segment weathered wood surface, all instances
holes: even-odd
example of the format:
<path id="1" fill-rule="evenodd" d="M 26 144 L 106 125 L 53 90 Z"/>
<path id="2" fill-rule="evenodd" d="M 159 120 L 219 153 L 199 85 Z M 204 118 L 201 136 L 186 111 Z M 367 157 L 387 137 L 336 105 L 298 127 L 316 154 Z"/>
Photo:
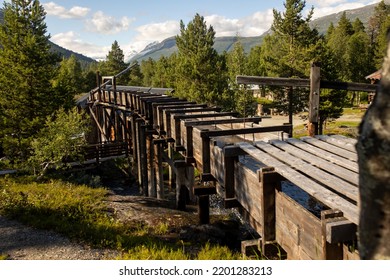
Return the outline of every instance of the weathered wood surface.
<path id="1" fill-rule="evenodd" d="M 176 176 L 177 198 L 178 207 L 185 209 L 186 200 L 194 195 L 198 196 L 199 218 L 202 223 L 208 221 L 209 194 L 217 192 L 225 199 L 225 205 L 229 207 L 238 207 L 254 228 L 262 235 L 265 242 L 277 242 L 287 251 L 289 259 L 320 259 L 332 255 L 333 244 L 323 244 L 329 234 L 333 240 L 353 239 L 353 229 L 344 236 L 345 232 L 339 233 L 346 227 L 359 224 L 357 204 L 359 200 L 356 151 L 352 150 L 353 142 L 338 136 L 296 139 L 286 139 L 289 126 L 266 127 L 261 124 L 261 118 L 237 119 L 233 113 L 221 113 L 218 109 L 157 94 L 150 95 L 140 92 L 102 92 L 101 96 L 104 100 L 95 99 L 95 105 L 101 109 L 102 116 L 96 114 L 103 130 L 107 127 L 114 127 L 117 136 L 133 142 L 128 145 L 137 151 L 131 151 L 138 163 L 138 178 L 144 194 L 164 198 L 161 164 L 162 154 Z M 280 190 L 281 178 L 288 180 L 329 208 L 341 210 L 346 220 L 341 224 L 324 222 Z M 202 180 L 210 182 L 199 188 L 194 187 L 194 166 L 202 173 Z M 183 157 L 178 160 L 173 157 L 173 147 Z M 226 158 L 227 147 L 232 147 L 230 157 Z M 169 146 L 169 153 L 160 151 Z M 269 173 L 258 170 L 270 170 L 269 166 L 273 168 Z"/>
<path id="2" fill-rule="evenodd" d="M 358 166 L 357 162 L 352 161 L 345 159 L 345 158 L 333 153 L 327 151 L 317 147 L 311 145 L 307 145 L 302 141 L 301 141 L 297 139 L 290 138 L 292 139 L 286 139 L 286 143 L 287 142 L 299 148 L 312 154 L 314 158 L 315 157 L 318 157 L 326 160 L 330 162 L 346 168 L 352 171 L 357 173 L 358 171 Z"/>
<path id="3" fill-rule="evenodd" d="M 277 192 L 276 197 L 276 240 L 283 248 L 287 253 L 289 259 L 300 259 L 304 260 L 313 259 L 322 259 L 323 252 L 322 245 L 322 239 L 321 224 L 320 220 L 304 208 L 282 192 Z"/>
<path id="4" fill-rule="evenodd" d="M 340 209 L 349 220 L 356 224 L 359 224 L 359 214 L 358 207 L 352 203 L 329 190 L 310 178 L 288 166 L 282 163 L 267 153 L 258 149 L 247 143 L 240 143 L 238 146 L 253 157 L 260 160 L 268 166 L 274 167 L 277 172 L 290 181 L 315 198 L 331 208 Z"/>

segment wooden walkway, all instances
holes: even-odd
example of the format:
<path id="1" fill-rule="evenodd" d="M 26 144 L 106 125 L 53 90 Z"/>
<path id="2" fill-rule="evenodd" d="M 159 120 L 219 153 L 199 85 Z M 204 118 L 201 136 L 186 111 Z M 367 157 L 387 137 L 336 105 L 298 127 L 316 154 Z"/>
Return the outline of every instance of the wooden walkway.
<path id="1" fill-rule="evenodd" d="M 175 188 L 178 208 L 183 210 L 188 200 L 197 201 L 200 223 L 207 223 L 209 218 L 209 196 L 218 193 L 224 200 L 225 208 L 237 208 L 261 237 L 255 244 L 265 252 L 270 244 L 278 244 L 286 251 L 289 259 L 345 259 L 358 258 L 358 250 L 349 250 L 356 245 L 356 232 L 359 221 L 358 167 L 355 140 L 339 136 L 320 136 L 295 139 L 287 137 L 291 132 L 291 125 L 271 126 L 261 126 L 261 117 L 240 119 L 234 113 L 223 112 L 218 108 L 178 99 L 160 92 L 154 93 L 130 90 L 125 87 L 112 87 L 91 92 L 88 103 L 91 116 L 96 124 L 95 131 L 96 141 L 120 141 L 128 144 L 129 155 L 136 164 L 135 171 L 143 195 L 164 198 L 164 189 L 168 187 Z M 164 186 L 163 165 L 168 165 L 170 172 L 170 186 Z M 203 184 L 199 186 L 194 183 L 195 167 L 200 173 Z M 284 187 L 286 182 L 294 186 L 294 190 Z M 310 208 L 320 209 L 317 213 Z"/>

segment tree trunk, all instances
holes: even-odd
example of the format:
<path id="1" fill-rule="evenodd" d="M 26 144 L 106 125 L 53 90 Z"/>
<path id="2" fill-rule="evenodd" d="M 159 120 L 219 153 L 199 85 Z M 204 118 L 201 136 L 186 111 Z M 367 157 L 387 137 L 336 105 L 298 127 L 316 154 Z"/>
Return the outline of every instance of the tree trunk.
<path id="1" fill-rule="evenodd" d="M 390 44 L 383 64 L 381 84 L 373 102 L 367 111 L 360 126 L 360 133 L 357 146 L 359 169 L 360 207 L 359 242 L 359 252 L 361 259 L 390 259 L 390 104 Z"/>

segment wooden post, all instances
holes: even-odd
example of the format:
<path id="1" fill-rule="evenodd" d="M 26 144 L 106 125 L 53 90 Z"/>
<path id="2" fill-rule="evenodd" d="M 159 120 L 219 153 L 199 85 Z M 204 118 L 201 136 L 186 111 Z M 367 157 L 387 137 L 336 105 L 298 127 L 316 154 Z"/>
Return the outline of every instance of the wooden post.
<path id="1" fill-rule="evenodd" d="M 175 188 L 176 184 L 176 174 L 173 166 L 169 165 L 169 170 L 168 168 L 169 176 L 169 189 L 170 191 Z M 168 156 L 171 161 L 175 160 L 174 159 L 174 147 L 173 143 L 168 143 Z"/>
<path id="2" fill-rule="evenodd" d="M 309 136 L 311 136 L 318 135 L 319 131 L 318 132 L 319 127 L 318 125 L 319 115 L 320 93 L 320 84 L 321 80 L 320 71 L 320 64 L 318 63 L 312 63 L 311 67 L 310 80 L 310 88 L 309 111 L 309 119 L 308 128 Z"/>
<path id="3" fill-rule="evenodd" d="M 210 138 L 207 136 L 203 137 L 202 138 L 202 180 L 205 181 L 204 179 L 207 177 L 209 177 L 211 171 L 210 160 Z"/>
<path id="4" fill-rule="evenodd" d="M 188 190 L 185 185 L 185 176 L 186 170 L 185 172 L 185 167 L 181 166 L 177 166 L 176 168 L 177 172 L 176 181 L 176 206 L 178 210 L 182 210 L 182 211 L 186 210 L 186 204 L 188 199 L 189 193 L 188 195 Z"/>
<path id="5" fill-rule="evenodd" d="M 147 157 L 147 167 L 148 187 L 148 196 L 156 198 L 157 197 L 155 181 L 154 162 L 154 153 L 153 136 L 152 134 L 149 130 L 147 133 L 146 152 L 148 156 Z"/>
<path id="6" fill-rule="evenodd" d="M 289 108 L 289 123 L 292 127 L 293 125 L 293 87 L 289 87 L 288 92 Z M 292 137 L 292 135 L 289 135 L 289 137 Z"/>
<path id="7" fill-rule="evenodd" d="M 343 217 L 343 213 L 341 211 L 335 210 L 329 209 L 331 210 L 325 210 L 321 212 L 322 237 L 323 253 L 323 259 L 326 260 L 342 260 L 343 258 L 343 247 L 341 243 L 331 244 L 327 241 L 327 229 L 326 225 L 331 222 L 338 218 Z"/>
<path id="8" fill-rule="evenodd" d="M 156 178 L 157 198 L 159 199 L 163 199 L 164 197 L 164 189 L 163 168 L 163 164 L 162 155 L 163 149 L 161 140 L 156 140 L 154 141 L 155 153 L 155 172 Z"/>
<path id="9" fill-rule="evenodd" d="M 198 196 L 198 209 L 199 223 L 202 224 L 208 224 L 210 223 L 210 219 L 209 200 L 209 195 L 200 195 L 202 196 Z"/>
<path id="10" fill-rule="evenodd" d="M 261 207 L 263 210 L 263 214 L 261 224 L 262 226 L 260 234 L 262 238 L 262 250 L 265 255 L 266 253 L 266 245 L 276 239 L 276 220 L 275 189 L 280 188 L 280 184 L 282 177 L 271 167 L 266 167 L 259 170 L 258 175 L 261 186 L 261 194 L 262 198 L 261 203 Z"/>

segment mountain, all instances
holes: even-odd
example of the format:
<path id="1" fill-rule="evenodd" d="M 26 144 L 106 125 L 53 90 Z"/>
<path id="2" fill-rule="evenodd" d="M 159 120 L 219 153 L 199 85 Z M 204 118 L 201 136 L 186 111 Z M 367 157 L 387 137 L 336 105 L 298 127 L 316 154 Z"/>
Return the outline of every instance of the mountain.
<path id="1" fill-rule="evenodd" d="M 347 18 L 352 22 L 359 18 L 366 27 L 370 18 L 374 14 L 374 10 L 378 3 L 369 5 L 360 8 L 348 10 L 345 10 Z M 311 26 L 317 28 L 320 34 L 326 33 L 331 22 L 336 26 L 344 11 L 336 13 L 316 19 L 311 22 Z M 390 4 L 390 0 L 383 1 L 387 4 Z"/>
<path id="2" fill-rule="evenodd" d="M 51 51 L 55 52 L 53 53 L 58 53 L 60 57 L 62 57 L 69 58 L 72 54 L 75 55 L 78 60 L 83 68 L 91 64 L 92 63 L 96 63 L 97 61 L 93 59 L 83 55 L 64 48 L 50 41 L 49 42 L 49 43 L 51 47 Z M 4 23 L 3 22 L 4 16 L 2 9 L 0 9 L 0 24 Z"/>
<path id="3" fill-rule="evenodd" d="M 132 57 L 129 62 L 146 60 L 150 58 L 157 61 L 162 55 L 167 57 L 177 51 L 175 37 L 170 37 L 159 43 L 153 43 L 137 54 Z M 369 19 L 372 15 L 377 4 L 372 4 L 364 7 L 345 11 L 347 16 L 352 22 L 357 18 L 358 18 L 367 26 Z M 320 34 L 325 34 L 331 22 L 336 26 L 343 12 L 339 12 L 313 20 L 311 23 L 312 28 L 316 27 Z M 235 35 L 230 37 L 217 37 L 215 40 L 214 47 L 218 53 L 221 53 L 232 50 L 233 45 L 238 39 Z M 239 39 L 243 45 L 245 51 L 248 53 L 253 46 L 261 45 L 263 38 L 270 32 L 268 31 L 260 36 L 252 37 L 240 37 Z M 390 0 L 385 0 L 385 4 L 390 4 Z"/>
<path id="4" fill-rule="evenodd" d="M 158 60 L 162 56 L 168 57 L 169 56 L 178 50 L 176 45 L 176 41 L 174 36 L 166 39 L 159 43 L 155 42 L 148 46 L 143 50 L 132 57 L 129 62 L 146 60 L 150 58 L 154 60 Z M 214 47 L 218 53 L 222 53 L 225 51 L 229 52 L 233 47 L 234 43 L 239 39 L 243 45 L 245 52 L 250 52 L 251 48 L 257 45 L 261 45 L 263 39 L 266 34 L 254 37 L 241 37 L 233 36 L 219 37 L 215 38 Z"/>

